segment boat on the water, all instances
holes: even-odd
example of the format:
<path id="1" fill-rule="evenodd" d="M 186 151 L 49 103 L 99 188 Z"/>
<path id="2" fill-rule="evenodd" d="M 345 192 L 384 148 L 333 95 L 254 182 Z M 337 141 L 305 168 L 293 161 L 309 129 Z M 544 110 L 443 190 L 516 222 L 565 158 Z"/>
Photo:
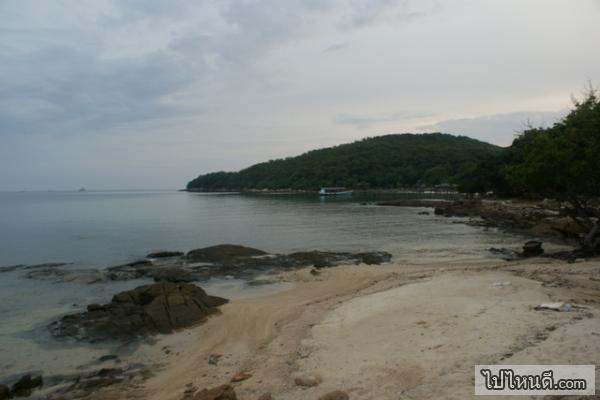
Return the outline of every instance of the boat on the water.
<path id="1" fill-rule="evenodd" d="M 344 187 L 322 187 L 319 191 L 319 196 L 345 196 L 352 195 L 353 191 L 349 190 Z"/>

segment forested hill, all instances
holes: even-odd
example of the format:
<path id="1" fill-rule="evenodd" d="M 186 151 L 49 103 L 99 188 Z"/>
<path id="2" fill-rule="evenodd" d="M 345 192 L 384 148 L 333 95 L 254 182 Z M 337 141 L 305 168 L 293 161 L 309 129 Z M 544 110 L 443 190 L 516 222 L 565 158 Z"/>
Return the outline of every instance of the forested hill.
<path id="1" fill-rule="evenodd" d="M 466 137 L 437 133 L 430 134 L 395 134 L 369 138 L 343 145 L 310 151 L 299 156 L 263 162 L 237 172 L 218 172 L 202 175 L 187 184 L 188 190 L 206 191 L 256 189 L 305 189 L 312 190 L 324 186 L 343 186 L 356 189 L 377 188 L 390 188 L 458 182 L 461 177 L 471 172 L 480 162 L 498 154 L 502 151 L 500 147 Z"/>

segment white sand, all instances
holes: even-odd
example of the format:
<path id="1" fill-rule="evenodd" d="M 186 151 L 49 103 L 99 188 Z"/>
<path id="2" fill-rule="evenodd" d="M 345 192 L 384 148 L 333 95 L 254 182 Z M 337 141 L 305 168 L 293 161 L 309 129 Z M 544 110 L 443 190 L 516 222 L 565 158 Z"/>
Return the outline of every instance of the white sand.
<path id="1" fill-rule="evenodd" d="M 410 266 L 393 265 L 384 267 L 346 266 L 328 269 L 316 278 L 304 270 L 286 275 L 285 279 L 294 283 L 294 289 L 260 298 L 237 300 L 223 307 L 222 314 L 193 329 L 162 338 L 153 350 L 169 345 L 173 352 L 164 359 L 166 365 L 140 389 L 131 391 L 127 396 L 161 400 L 180 399 L 188 383 L 200 389 L 226 384 L 239 371 L 248 371 L 253 375 L 250 379 L 233 384 L 240 400 L 255 399 L 265 392 L 271 392 L 275 400 L 316 399 L 322 394 L 335 389 L 346 390 L 352 399 L 461 399 L 473 397 L 473 372 L 475 364 L 600 364 L 600 280 L 600 263 L 592 262 L 569 265 L 560 263 L 492 264 L 488 262 L 474 265 Z M 567 301 L 585 305 L 584 309 L 572 312 L 534 311 L 534 305 L 552 301 Z M 322 383 L 314 388 L 302 389 L 294 385 L 294 377 L 315 374 L 322 378 Z M 207 363 L 209 354 L 223 354 L 217 366 Z M 507 287 L 493 287 L 494 282 L 511 282 Z M 125 391 L 112 396 L 123 399 Z"/>

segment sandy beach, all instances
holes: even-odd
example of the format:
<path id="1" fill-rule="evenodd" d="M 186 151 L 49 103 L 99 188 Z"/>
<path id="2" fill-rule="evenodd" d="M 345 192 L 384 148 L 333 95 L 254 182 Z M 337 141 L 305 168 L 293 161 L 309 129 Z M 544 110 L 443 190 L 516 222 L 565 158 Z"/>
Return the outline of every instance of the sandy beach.
<path id="1" fill-rule="evenodd" d="M 473 367 L 477 364 L 600 364 L 600 263 L 591 260 L 570 264 L 542 259 L 532 259 L 519 262 L 485 261 L 472 263 L 418 266 L 392 264 L 374 267 L 362 265 L 322 269 L 318 276 L 306 269 L 281 275 L 280 279 L 294 284 L 291 289 L 267 296 L 233 301 L 222 308 L 222 314 L 197 327 L 160 338 L 157 343 L 142 350 L 151 359 L 163 361 L 152 376 L 137 386 L 106 388 L 100 398 L 138 398 L 164 400 L 192 398 L 197 390 L 231 383 L 239 399 L 256 399 L 269 392 L 274 399 L 316 399 L 333 390 L 343 390 L 353 399 L 461 399 L 473 397 Z M 570 311 L 535 310 L 535 306 L 550 302 L 565 302 L 573 306 Z M 296 378 L 320 382 L 315 387 L 302 387 L 295 383 Z M 231 379 L 245 372 L 243 381 L 232 383 Z"/>

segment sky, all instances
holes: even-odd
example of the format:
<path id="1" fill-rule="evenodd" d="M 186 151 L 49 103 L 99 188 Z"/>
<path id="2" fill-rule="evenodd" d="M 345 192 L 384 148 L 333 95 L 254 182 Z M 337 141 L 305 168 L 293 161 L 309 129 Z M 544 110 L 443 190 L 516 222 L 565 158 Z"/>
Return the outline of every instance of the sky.
<path id="1" fill-rule="evenodd" d="M 566 114 L 572 105 L 572 96 L 580 97 L 588 83 L 600 83 L 600 0 L 92 0 L 0 0 L 0 191 L 29 190 L 180 188 L 197 175 L 218 170 L 237 170 L 259 162 L 383 134 L 441 132 L 465 135 L 506 147 L 526 125 L 550 125 Z"/>

